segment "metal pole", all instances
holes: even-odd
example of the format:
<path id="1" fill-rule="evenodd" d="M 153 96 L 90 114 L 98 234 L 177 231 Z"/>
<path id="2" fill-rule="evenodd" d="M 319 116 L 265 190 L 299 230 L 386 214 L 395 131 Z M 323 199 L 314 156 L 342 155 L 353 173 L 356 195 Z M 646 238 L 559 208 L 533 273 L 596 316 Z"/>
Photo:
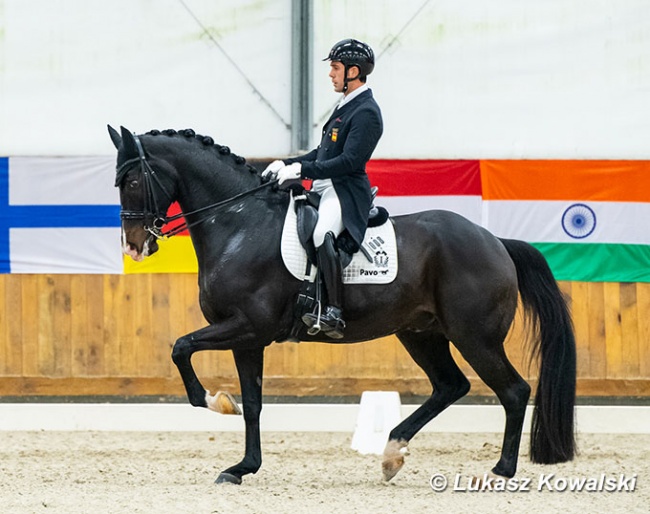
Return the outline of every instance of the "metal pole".
<path id="1" fill-rule="evenodd" d="M 312 109 L 313 100 L 312 73 L 313 25 L 313 11 L 312 0 L 292 0 L 292 46 L 291 119 L 292 134 L 291 147 L 292 153 L 298 153 L 310 148 L 311 131 L 313 114 Z"/>

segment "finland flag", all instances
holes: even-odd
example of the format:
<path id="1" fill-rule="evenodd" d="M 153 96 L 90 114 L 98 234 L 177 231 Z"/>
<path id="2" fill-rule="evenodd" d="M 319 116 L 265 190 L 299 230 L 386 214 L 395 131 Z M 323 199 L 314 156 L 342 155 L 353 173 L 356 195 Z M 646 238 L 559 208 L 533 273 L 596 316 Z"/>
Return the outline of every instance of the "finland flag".
<path id="1" fill-rule="evenodd" d="M 113 186 L 115 157 L 20 157 L 0 158 L 0 273 L 75 273 L 106 274 L 123 272 L 123 262 L 120 246 L 119 198 L 117 189 Z"/>

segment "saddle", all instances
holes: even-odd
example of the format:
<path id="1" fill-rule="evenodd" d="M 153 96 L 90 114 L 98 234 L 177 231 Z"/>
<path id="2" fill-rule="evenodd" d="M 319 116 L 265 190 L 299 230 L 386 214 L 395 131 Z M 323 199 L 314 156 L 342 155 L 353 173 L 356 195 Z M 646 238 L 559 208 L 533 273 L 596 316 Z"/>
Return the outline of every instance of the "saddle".
<path id="1" fill-rule="evenodd" d="M 320 196 L 297 185 L 292 187 L 292 196 L 283 234 L 283 258 L 287 266 L 289 257 L 302 250 L 303 254 L 302 269 L 302 285 L 294 307 L 294 319 L 288 340 L 296 342 L 300 340 L 300 333 L 306 329 L 301 317 L 308 312 L 312 312 L 321 299 L 321 280 L 316 272 L 317 260 L 313 236 L 314 229 L 318 220 L 318 210 Z M 397 272 L 397 254 L 388 255 L 395 251 L 395 239 L 392 224 L 385 224 L 389 219 L 389 213 L 382 207 L 377 207 L 373 205 L 369 213 L 369 221 L 364 244 L 360 247 L 346 230 L 336 238 L 335 245 L 343 268 L 343 283 L 387 283 L 393 280 Z M 290 231 L 294 231 L 295 245 L 291 244 Z M 371 190 L 373 202 L 377 191 L 376 187 Z M 294 277 L 300 276 L 293 270 Z M 356 256 L 360 251 L 363 255 Z"/>
<path id="2" fill-rule="evenodd" d="M 319 217 L 318 212 L 320 197 L 316 192 L 302 190 L 302 194 L 294 197 L 298 236 L 301 246 L 305 249 L 308 259 L 312 266 L 316 266 L 316 250 L 313 241 L 313 233 Z M 361 250 L 370 263 L 374 260 L 365 249 L 356 243 L 347 230 L 346 230 L 336 238 L 336 246 L 341 262 L 342 268 L 346 268 L 352 260 L 354 254 Z M 368 227 L 371 228 L 383 225 L 389 218 L 389 212 L 384 207 L 377 207 L 373 204 L 369 212 Z M 371 190 L 373 202 L 379 189 L 374 186 Z"/>

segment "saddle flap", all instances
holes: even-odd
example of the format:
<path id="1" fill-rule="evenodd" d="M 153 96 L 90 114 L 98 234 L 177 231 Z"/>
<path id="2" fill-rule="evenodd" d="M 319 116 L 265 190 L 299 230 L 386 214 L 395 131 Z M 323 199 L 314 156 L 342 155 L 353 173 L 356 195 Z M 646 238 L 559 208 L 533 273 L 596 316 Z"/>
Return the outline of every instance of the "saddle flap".
<path id="1" fill-rule="evenodd" d="M 378 227 L 369 227 L 364 238 L 363 250 L 354 254 L 349 265 L 343 268 L 343 284 L 386 284 L 391 282 L 396 278 L 398 270 L 398 255 L 394 225 L 390 221 Z M 307 279 L 311 281 L 315 280 L 317 271 L 315 266 L 311 266 L 308 272 L 310 277 L 305 276 L 308 262 L 308 258 L 298 236 L 296 211 L 294 199 L 292 195 L 285 219 L 281 241 L 281 252 L 285 265 L 290 273 L 297 279 L 302 280 Z"/>
<path id="2" fill-rule="evenodd" d="M 316 278 L 316 266 L 311 266 L 308 272 L 309 276 L 305 277 L 309 261 L 305 250 L 299 240 L 297 226 L 297 218 L 294 198 L 291 194 L 289 204 L 285 218 L 281 239 L 281 254 L 286 267 L 296 279 L 303 279 L 307 278 L 312 281 Z"/>
<path id="3" fill-rule="evenodd" d="M 316 265 L 316 252 L 313 241 L 312 236 L 319 217 L 318 211 L 312 204 L 305 201 L 300 201 L 295 204 L 297 223 L 298 238 L 301 244 L 305 249 L 310 262 L 314 265 Z"/>

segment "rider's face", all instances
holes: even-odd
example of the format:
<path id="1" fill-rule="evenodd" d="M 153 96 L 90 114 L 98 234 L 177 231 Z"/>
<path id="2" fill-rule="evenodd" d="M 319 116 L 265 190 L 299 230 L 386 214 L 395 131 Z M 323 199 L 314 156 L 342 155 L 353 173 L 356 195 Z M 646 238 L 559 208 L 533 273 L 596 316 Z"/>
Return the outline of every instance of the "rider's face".
<path id="1" fill-rule="evenodd" d="M 343 92 L 344 85 L 344 81 L 345 67 L 341 62 L 336 61 L 332 61 L 330 64 L 330 71 L 329 76 L 332 82 L 335 92 L 339 93 Z"/>

